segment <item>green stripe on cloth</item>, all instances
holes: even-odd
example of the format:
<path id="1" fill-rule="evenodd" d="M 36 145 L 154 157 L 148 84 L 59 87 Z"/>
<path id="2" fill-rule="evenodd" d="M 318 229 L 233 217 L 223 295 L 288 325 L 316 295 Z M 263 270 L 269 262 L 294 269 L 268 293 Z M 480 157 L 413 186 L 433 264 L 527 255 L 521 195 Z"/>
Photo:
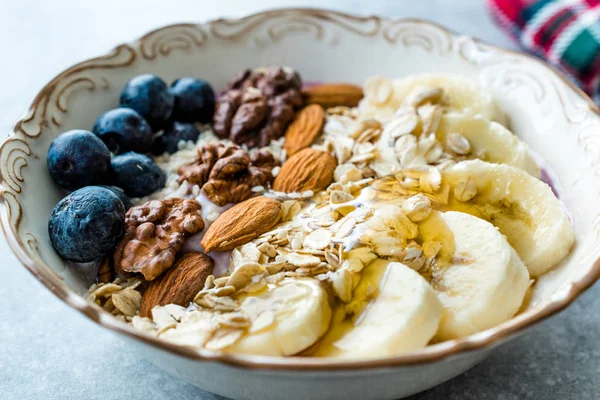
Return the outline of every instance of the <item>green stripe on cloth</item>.
<path id="1" fill-rule="evenodd" d="M 523 9 L 521 13 L 521 17 L 523 21 L 530 21 L 533 16 L 545 6 L 555 1 L 553 0 L 540 0 L 536 2 Z"/>
<path id="2" fill-rule="evenodd" d="M 600 45 L 594 36 L 590 33 L 588 29 L 584 29 L 576 36 L 565 50 L 562 55 L 563 62 L 570 68 L 580 72 L 584 72 L 594 64 L 594 61 L 600 52 Z"/>

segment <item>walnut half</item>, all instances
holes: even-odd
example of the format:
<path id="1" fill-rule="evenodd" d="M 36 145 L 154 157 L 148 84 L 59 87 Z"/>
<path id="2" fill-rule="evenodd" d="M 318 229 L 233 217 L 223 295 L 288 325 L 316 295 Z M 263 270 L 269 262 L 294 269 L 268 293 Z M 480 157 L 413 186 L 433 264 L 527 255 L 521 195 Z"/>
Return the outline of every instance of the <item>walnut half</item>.
<path id="1" fill-rule="evenodd" d="M 201 214 L 201 205 L 194 199 L 187 199 L 173 198 L 164 200 L 154 200 L 130 209 L 125 216 L 126 231 L 124 237 L 116 248 L 113 257 L 116 271 L 123 274 L 134 273 L 141 273 L 147 281 L 151 281 L 159 276 L 174 264 L 177 253 L 181 250 L 186 238 L 205 229 Z"/>
<path id="2" fill-rule="evenodd" d="M 236 145 L 226 145 L 222 143 L 207 145 L 198 149 L 198 157 L 193 163 L 180 167 L 178 171 L 179 177 L 178 182 L 187 181 L 191 184 L 200 186 L 208 198 L 214 203 L 220 206 L 230 203 L 238 203 L 248 199 L 253 195 L 252 188 L 258 186 L 268 187 L 273 182 L 272 169 L 278 164 L 271 153 L 264 149 L 256 151 L 251 155 Z"/>
<path id="3" fill-rule="evenodd" d="M 213 129 L 220 138 L 228 139 L 238 144 L 244 144 L 250 148 L 267 146 L 270 141 L 282 137 L 295 115 L 295 111 L 304 105 L 304 100 L 301 93 L 302 82 L 300 76 L 290 68 L 282 67 L 270 67 L 241 71 L 235 79 L 228 84 L 227 88 L 217 99 L 213 122 Z"/>

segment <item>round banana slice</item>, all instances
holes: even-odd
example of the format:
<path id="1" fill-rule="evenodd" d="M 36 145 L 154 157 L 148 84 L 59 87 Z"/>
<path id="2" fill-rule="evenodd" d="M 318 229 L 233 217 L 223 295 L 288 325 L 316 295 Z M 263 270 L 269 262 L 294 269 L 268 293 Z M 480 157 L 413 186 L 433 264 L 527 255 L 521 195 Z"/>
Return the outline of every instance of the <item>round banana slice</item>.
<path id="1" fill-rule="evenodd" d="M 441 115 L 435 133 L 435 139 L 439 144 L 434 145 L 444 150 L 446 156 L 455 160 L 474 159 L 481 159 L 488 162 L 510 165 L 524 170 L 536 178 L 540 176 L 540 171 L 539 167 L 529 151 L 528 146 L 515 135 L 499 123 L 490 121 L 481 116 L 473 116 L 453 111 Z M 427 158 L 432 146 L 431 142 L 420 135 L 416 124 L 410 125 L 410 117 L 417 117 L 415 113 L 399 115 L 388 124 L 377 144 L 379 158 L 372 163 L 371 167 L 383 175 L 394 172 L 404 167 L 409 167 L 428 164 Z"/>
<path id="2" fill-rule="evenodd" d="M 479 115 L 487 119 L 506 125 L 507 121 L 506 117 L 497 107 L 489 90 L 485 90 L 474 80 L 455 74 L 416 74 L 406 78 L 394 80 L 392 84 L 394 89 L 392 102 L 396 103 L 398 107 L 415 103 L 422 94 L 437 89 L 442 89 L 442 103 L 452 110 L 456 110 L 472 116 Z"/>
<path id="3" fill-rule="evenodd" d="M 258 294 L 249 295 L 241 300 L 241 310 L 250 316 L 252 324 L 247 333 L 234 345 L 227 350 L 233 353 L 238 353 L 269 356 L 288 356 L 296 354 L 313 345 L 328 329 L 331 318 L 331 311 L 327 293 L 319 281 L 309 278 L 286 278 L 276 284 L 270 284 L 268 289 Z"/>
<path id="4" fill-rule="evenodd" d="M 461 162 L 442 172 L 443 180 L 451 186 L 449 202 L 444 206 L 445 210 L 459 211 L 471 214 L 493 223 L 508 240 L 526 266 L 531 276 L 536 277 L 546 272 L 568 255 L 575 239 L 574 231 L 560 203 L 548 185 L 519 169 L 506 165 L 494 164 L 476 160 Z"/>
<path id="5" fill-rule="evenodd" d="M 449 112 L 441 118 L 439 126 L 435 135 L 448 151 L 452 153 L 457 138 L 461 136 L 466 139 L 469 147 L 467 157 L 481 159 L 489 162 L 510 165 L 524 170 L 536 178 L 540 177 L 540 169 L 528 150 L 528 146 L 515 135 L 499 123 L 490 121 L 480 116 L 470 116 L 455 112 Z"/>
<path id="6" fill-rule="evenodd" d="M 362 279 L 354 291 L 351 303 L 339 308 L 334 315 L 331 328 L 314 354 L 322 357 L 367 358 L 391 356 L 425 347 L 436 332 L 442 315 L 442 306 L 435 292 L 424 278 L 404 264 L 378 259 L 369 264 L 363 271 Z"/>
<path id="7" fill-rule="evenodd" d="M 436 260 L 437 265 L 444 266 L 450 263 L 455 253 L 455 241 L 454 236 L 443 216 L 443 213 L 438 211 L 432 211 L 429 217 L 423 221 L 419 223 L 419 236 L 423 243 L 440 243 L 440 248 L 436 256 L 437 262 Z"/>
<path id="8" fill-rule="evenodd" d="M 401 79 L 391 80 L 380 77 L 372 77 L 367 80 L 364 87 L 365 96 L 359 104 L 359 110 L 364 114 L 378 119 L 384 122 L 391 120 L 396 112 L 400 107 L 413 106 L 419 106 L 426 103 L 444 105 L 446 109 L 458 111 L 471 116 L 479 115 L 507 126 L 507 118 L 498 108 L 488 90 L 484 90 L 476 81 L 456 74 L 418 74 Z"/>
<path id="9" fill-rule="evenodd" d="M 471 116 L 479 115 L 487 119 L 507 125 L 507 117 L 496 105 L 489 90 L 485 90 L 474 80 L 455 74 L 417 74 L 405 78 L 392 80 L 376 76 L 372 76 L 366 81 L 363 89 L 365 96 L 360 102 L 358 108 L 363 114 L 384 122 L 389 122 L 400 107 L 413 106 L 417 107 L 427 103 L 443 105 L 447 109 L 461 112 Z"/>
<path id="10" fill-rule="evenodd" d="M 474 216 L 459 212 L 447 212 L 442 215 L 454 235 L 455 245 L 455 254 L 451 264 L 441 270 L 432 282 L 444 307 L 443 317 L 436 337 L 441 340 L 446 340 L 460 338 L 492 327 L 509 319 L 516 314 L 522 303 L 529 284 L 529 274 L 523 263 L 502 234 L 490 223 Z"/>

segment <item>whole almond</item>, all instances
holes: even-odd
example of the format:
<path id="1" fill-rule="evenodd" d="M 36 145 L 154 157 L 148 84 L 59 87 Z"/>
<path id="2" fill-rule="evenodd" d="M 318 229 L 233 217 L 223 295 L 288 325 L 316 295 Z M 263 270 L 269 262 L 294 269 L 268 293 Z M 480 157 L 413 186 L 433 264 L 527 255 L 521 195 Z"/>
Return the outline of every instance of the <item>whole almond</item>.
<path id="1" fill-rule="evenodd" d="M 299 192 L 303 192 L 309 190 L 317 191 L 325 188 L 332 182 L 334 171 L 337 165 L 337 161 L 333 156 L 326 152 L 309 148 L 300 151 L 288 159 L 282 167 L 273 184 L 273 190 L 286 193 Z"/>
<path id="2" fill-rule="evenodd" d="M 206 252 L 230 250 L 240 245 L 247 243 L 261 234 L 271 229 L 281 219 L 281 203 L 277 200 L 265 197 L 256 197 L 237 204 L 220 215 L 208 229 L 203 238 L 201 244 Z"/>
<path id="3" fill-rule="evenodd" d="M 328 83 L 314 86 L 303 90 L 303 95 L 307 104 L 317 104 L 326 109 L 332 107 L 340 106 L 353 107 L 357 106 L 364 95 L 361 87 L 355 85 L 344 83 Z"/>
<path id="4" fill-rule="evenodd" d="M 150 317 L 152 309 L 156 306 L 161 306 L 169 304 L 177 304 L 185 307 L 191 302 L 196 294 L 202 289 L 207 278 L 212 273 L 213 267 L 213 260 L 205 254 L 201 253 L 187 253 L 182 256 L 176 261 L 175 265 L 162 275 L 151 282 L 142 298 L 140 313 L 141 317 Z"/>
<path id="5" fill-rule="evenodd" d="M 325 113 L 322 107 L 316 104 L 312 104 L 305 107 L 297 113 L 294 120 L 286 130 L 284 148 L 289 156 L 291 156 L 300 150 L 310 146 L 320 134 L 323 127 L 325 117 Z"/>
<path id="6" fill-rule="evenodd" d="M 106 257 L 102 262 L 99 267 L 97 273 L 97 279 L 99 283 L 109 283 L 113 281 L 114 271 L 112 257 Z"/>

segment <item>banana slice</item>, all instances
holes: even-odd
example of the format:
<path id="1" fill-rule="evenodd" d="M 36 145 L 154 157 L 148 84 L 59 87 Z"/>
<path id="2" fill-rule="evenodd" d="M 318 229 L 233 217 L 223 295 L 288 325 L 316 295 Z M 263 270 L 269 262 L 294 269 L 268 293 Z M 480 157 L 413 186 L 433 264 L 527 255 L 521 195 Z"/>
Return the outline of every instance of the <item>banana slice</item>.
<path id="1" fill-rule="evenodd" d="M 454 236 L 444 218 L 442 213 L 438 211 L 432 211 L 429 217 L 423 221 L 419 223 L 419 235 L 422 243 L 440 243 L 440 249 L 436 257 L 438 265 L 443 266 L 450 264 L 455 253 L 455 241 Z"/>
<path id="2" fill-rule="evenodd" d="M 489 90 L 485 90 L 474 80 L 455 74 L 418 74 L 405 78 L 393 81 L 394 92 L 393 90 L 394 101 L 398 102 L 398 106 L 405 105 L 408 101 L 412 101 L 419 93 L 427 89 L 431 90 L 436 88 L 440 88 L 444 91 L 443 98 L 443 103 L 447 105 L 449 109 L 461 111 L 465 114 L 473 116 L 480 115 L 487 119 L 506 125 L 507 121 L 506 117 L 497 107 Z"/>
<path id="3" fill-rule="evenodd" d="M 524 170 L 536 178 L 540 176 L 540 169 L 528 150 L 528 146 L 515 135 L 499 123 L 490 121 L 480 116 L 472 116 L 458 112 L 452 111 L 441 116 L 433 139 L 436 144 L 420 132 L 415 123 L 412 133 L 407 132 L 414 125 L 410 125 L 412 115 L 403 114 L 394 118 L 383 131 L 381 138 L 377 143 L 378 157 L 370 166 L 383 175 L 397 171 L 402 168 L 424 165 L 428 164 L 428 156 L 437 146 L 444 151 L 444 159 L 462 160 L 475 158 L 494 163 L 510 165 Z M 401 132 L 405 134 L 398 137 Z"/>
<path id="4" fill-rule="evenodd" d="M 425 347 L 436 332 L 442 315 L 442 306 L 435 292 L 424 278 L 404 264 L 378 259 L 369 264 L 363 271 L 363 276 L 353 294 L 352 302 L 336 311 L 331 328 L 314 354 L 323 357 L 362 358 L 382 357 L 395 355 Z"/>
<path id="5" fill-rule="evenodd" d="M 247 333 L 234 345 L 227 350 L 233 353 L 238 353 L 269 356 L 288 356 L 296 354 L 313 345 L 328 329 L 331 318 L 331 311 L 327 293 L 319 281 L 309 278 L 286 278 L 276 284 L 270 284 L 268 289 L 263 292 L 246 296 L 241 302 L 241 310 L 251 317 L 252 324 Z"/>
<path id="6" fill-rule="evenodd" d="M 557 263 L 567 256 L 575 240 L 574 232 L 567 216 L 549 186 L 520 169 L 505 165 L 487 163 L 479 160 L 462 161 L 442 172 L 443 180 L 451 185 L 451 195 L 445 209 L 469 213 L 493 223 L 508 240 L 526 266 L 531 276 L 537 277 L 548 271 Z"/>
<path id="7" fill-rule="evenodd" d="M 522 303 L 529 285 L 529 274 L 523 263 L 502 234 L 490 223 L 474 216 L 459 212 L 445 212 L 443 216 L 454 235 L 455 245 L 455 254 L 451 264 L 441 270 L 432 282 L 444 307 L 443 317 L 436 337 L 441 340 L 457 339 L 490 328 L 509 319 L 516 314 Z"/>
<path id="8" fill-rule="evenodd" d="M 425 97 L 428 97 L 435 101 L 440 101 L 450 109 L 460 111 L 469 115 L 480 115 L 487 119 L 507 125 L 507 117 L 497 108 L 489 91 L 485 90 L 474 80 L 455 74 L 418 74 L 404 78 L 391 81 L 380 77 L 372 77 L 368 79 L 364 86 L 365 98 L 359 103 L 359 108 L 363 113 L 379 118 L 384 121 L 391 119 L 398 108 L 405 105 L 417 103 Z M 441 96 L 438 94 L 442 88 Z"/>
<path id="9" fill-rule="evenodd" d="M 490 121 L 480 116 L 470 116 L 455 112 L 449 112 L 442 117 L 435 136 L 445 147 L 451 151 L 453 134 L 458 133 L 469 141 L 471 153 L 467 156 L 490 162 L 510 165 L 524 170 L 536 178 L 540 177 L 540 169 L 528 150 L 528 146 L 515 135 L 499 123 Z"/>

